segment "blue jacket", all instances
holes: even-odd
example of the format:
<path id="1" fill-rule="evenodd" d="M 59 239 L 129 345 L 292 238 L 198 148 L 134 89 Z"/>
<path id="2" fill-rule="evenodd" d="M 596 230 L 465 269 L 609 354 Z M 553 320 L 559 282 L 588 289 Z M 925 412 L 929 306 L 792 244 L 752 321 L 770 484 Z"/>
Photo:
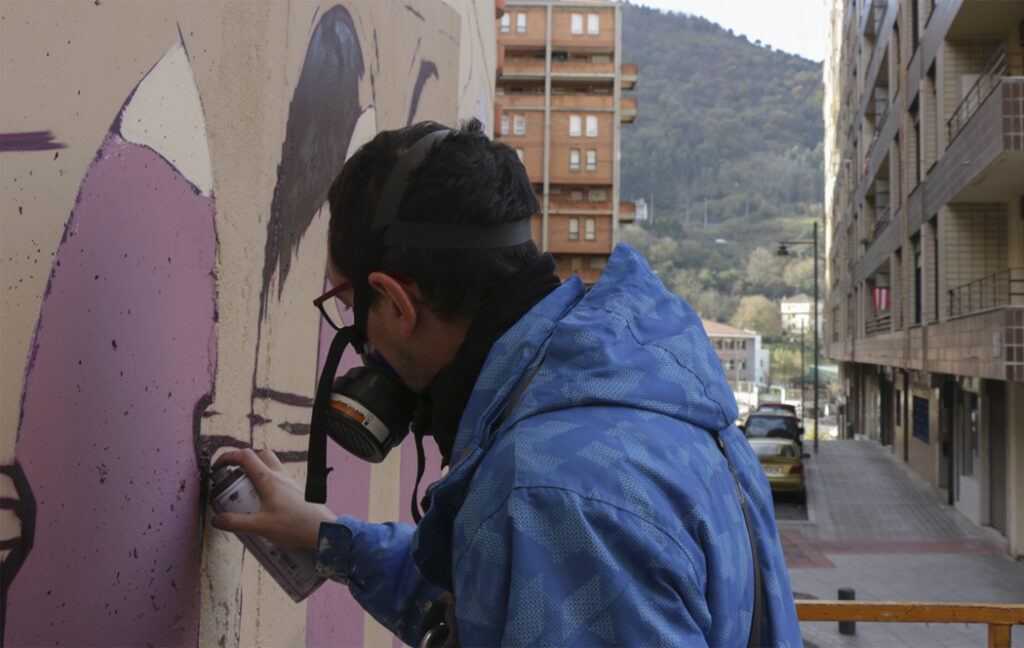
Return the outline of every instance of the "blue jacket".
<path id="1" fill-rule="evenodd" d="M 408 644 L 419 642 L 418 627 L 427 604 L 446 590 L 454 593 L 460 640 L 466 646 L 522 645 L 747 646 L 753 602 L 753 570 L 748 536 L 731 473 L 709 430 L 720 431 L 740 478 L 756 537 L 765 595 L 764 645 L 801 646 L 792 594 L 774 518 L 770 490 L 759 461 L 733 423 L 737 414 L 734 397 L 698 316 L 682 300 L 668 292 L 635 250 L 620 244 L 590 292 L 574 276 L 537 305 L 493 345 L 461 420 L 449 473 L 428 488 L 431 504 L 417 529 L 403 524 L 371 524 L 345 516 L 321 528 L 318 566 L 328 576 L 346 583 L 361 605 Z M 493 430 L 495 422 L 526 380 L 530 381 L 505 420 Z"/>

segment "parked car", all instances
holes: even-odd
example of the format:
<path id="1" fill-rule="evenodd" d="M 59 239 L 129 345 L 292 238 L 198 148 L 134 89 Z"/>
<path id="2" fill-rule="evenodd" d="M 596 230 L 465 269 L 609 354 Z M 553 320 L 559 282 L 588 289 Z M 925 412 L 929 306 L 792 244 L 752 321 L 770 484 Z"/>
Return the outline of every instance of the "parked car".
<path id="1" fill-rule="evenodd" d="M 799 420 L 789 413 L 767 412 L 753 412 L 741 427 L 747 439 L 766 437 L 788 439 L 797 443 L 802 454 L 803 445 L 802 444 L 803 428 Z"/>
<path id="2" fill-rule="evenodd" d="M 780 493 L 793 494 L 797 496 L 801 502 L 806 502 L 805 474 L 803 460 L 805 456 L 794 441 L 774 438 L 754 438 L 749 440 L 750 445 L 758 457 L 764 470 L 773 494 Z"/>
<path id="3" fill-rule="evenodd" d="M 759 403 L 755 409 L 756 412 L 775 413 L 789 413 L 796 417 L 797 415 L 797 411 L 796 406 L 778 402 L 762 402 L 764 403 Z"/>

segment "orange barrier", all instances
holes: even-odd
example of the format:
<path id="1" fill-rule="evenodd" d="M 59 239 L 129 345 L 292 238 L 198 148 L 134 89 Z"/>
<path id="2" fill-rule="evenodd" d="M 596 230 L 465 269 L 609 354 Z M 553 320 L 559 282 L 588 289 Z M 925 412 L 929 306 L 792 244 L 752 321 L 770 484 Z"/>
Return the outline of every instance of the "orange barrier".
<path id="1" fill-rule="evenodd" d="M 1024 625 L 1024 604 L 993 604 L 971 603 L 858 601 L 796 600 L 797 615 L 800 621 L 896 622 L 951 623 L 985 623 L 988 627 L 988 648 L 1009 648 L 1011 644 L 1011 629 L 1013 625 Z"/>

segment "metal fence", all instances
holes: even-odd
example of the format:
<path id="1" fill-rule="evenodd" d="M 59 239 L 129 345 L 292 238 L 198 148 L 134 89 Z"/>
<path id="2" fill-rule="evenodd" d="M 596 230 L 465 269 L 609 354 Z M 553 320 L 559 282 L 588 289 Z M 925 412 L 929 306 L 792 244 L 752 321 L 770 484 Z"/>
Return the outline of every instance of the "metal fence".
<path id="1" fill-rule="evenodd" d="M 997 48 L 974 84 L 967 92 L 957 109 L 947 123 L 948 138 L 950 142 L 955 138 L 989 95 L 995 88 L 1003 77 L 1024 74 L 1024 52 L 1008 52 L 1005 43 L 1001 43 Z"/>
<path id="2" fill-rule="evenodd" d="M 949 308 L 950 318 L 975 313 L 994 308 L 1009 306 L 1014 303 L 1014 298 L 1024 298 L 1024 268 L 1009 268 L 978 279 L 953 289 L 949 290 Z"/>

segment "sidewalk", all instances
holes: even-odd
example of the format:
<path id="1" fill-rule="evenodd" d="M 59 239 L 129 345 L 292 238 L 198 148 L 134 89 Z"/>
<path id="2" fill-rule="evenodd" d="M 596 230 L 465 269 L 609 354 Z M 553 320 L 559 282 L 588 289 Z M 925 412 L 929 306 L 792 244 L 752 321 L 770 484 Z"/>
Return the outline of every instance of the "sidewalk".
<path id="1" fill-rule="evenodd" d="M 808 521 L 778 520 L 794 594 L 797 598 L 836 599 L 838 588 L 853 587 L 859 600 L 916 601 L 960 601 L 990 603 L 1024 603 L 1024 565 L 1012 560 L 978 528 L 942 500 L 937 490 L 924 482 L 884 448 L 871 441 L 828 441 L 819 441 L 819 452 L 806 461 L 808 485 Z M 802 622 L 801 629 L 807 647 L 858 646 L 986 646 L 988 626 L 971 624 L 857 623 L 855 635 L 840 635 L 835 622 Z M 1014 645 L 1024 646 L 1024 627 L 1015 626 L 1012 637 Z M 804 451 L 814 451 L 808 442 Z"/>

